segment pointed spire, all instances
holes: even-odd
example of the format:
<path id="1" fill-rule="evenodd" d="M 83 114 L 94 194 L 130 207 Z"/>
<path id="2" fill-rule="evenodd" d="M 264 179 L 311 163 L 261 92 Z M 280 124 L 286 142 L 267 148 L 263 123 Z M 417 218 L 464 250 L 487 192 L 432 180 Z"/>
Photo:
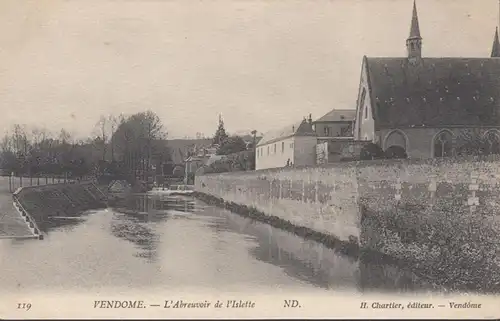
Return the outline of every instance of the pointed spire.
<path id="1" fill-rule="evenodd" d="M 414 0 L 413 5 L 413 10 L 410 31 L 410 35 L 406 41 L 406 45 L 408 54 L 408 59 L 409 57 L 414 62 L 416 58 L 420 58 L 421 56 L 422 39 L 420 33 L 416 3 L 416 1 Z"/>
<path id="2" fill-rule="evenodd" d="M 415 38 L 419 38 L 421 39 L 419 26 L 417 9 L 416 6 L 416 1 L 414 0 L 413 7 L 412 19 L 411 23 L 409 39 Z"/>
<path id="3" fill-rule="evenodd" d="M 491 55 L 491 57 L 500 57 L 500 43 L 498 33 L 498 26 L 496 29 L 494 38 L 493 43 Z"/>

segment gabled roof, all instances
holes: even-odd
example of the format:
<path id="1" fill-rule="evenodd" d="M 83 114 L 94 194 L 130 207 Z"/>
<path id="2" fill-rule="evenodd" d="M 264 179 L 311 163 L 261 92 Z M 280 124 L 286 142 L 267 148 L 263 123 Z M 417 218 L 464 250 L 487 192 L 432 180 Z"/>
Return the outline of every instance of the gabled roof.
<path id="1" fill-rule="evenodd" d="M 129 183 L 123 180 L 115 180 L 109 185 L 108 190 L 110 192 L 125 192 L 131 189 L 131 187 Z"/>
<path id="2" fill-rule="evenodd" d="M 500 126 L 500 58 L 422 58 L 416 63 L 410 63 L 408 58 L 364 58 L 364 62 L 367 68 L 369 89 L 373 110 L 376 128 L 393 128 L 402 127 L 455 125 L 474 126 Z"/>
<path id="3" fill-rule="evenodd" d="M 272 143 L 289 137 L 296 136 L 314 136 L 317 134 L 313 130 L 311 125 L 305 119 L 301 121 L 294 124 L 289 125 L 278 130 L 270 131 L 264 134 L 262 139 L 257 143 L 257 146 L 261 146 L 263 145 Z"/>
<path id="4" fill-rule="evenodd" d="M 354 121 L 355 119 L 356 114 L 356 110 L 354 109 L 334 109 L 317 120 L 314 122 L 341 122 Z"/>

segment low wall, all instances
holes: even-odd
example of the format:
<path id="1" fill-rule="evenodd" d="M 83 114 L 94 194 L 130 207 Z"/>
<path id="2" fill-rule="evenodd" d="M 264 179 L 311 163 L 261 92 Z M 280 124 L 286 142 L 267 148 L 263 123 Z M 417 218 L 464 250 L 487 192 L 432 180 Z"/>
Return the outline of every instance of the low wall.
<path id="1" fill-rule="evenodd" d="M 500 188 L 500 161 L 496 159 L 433 159 L 424 161 L 379 161 L 342 163 L 319 167 L 278 169 L 249 172 L 214 174 L 196 177 L 195 188 L 197 192 L 208 194 L 232 202 L 252 207 L 266 214 L 276 216 L 297 226 L 302 226 L 346 241 L 356 239 L 362 249 L 372 250 L 407 262 L 438 283 L 456 288 L 500 289 Z"/>
<path id="2" fill-rule="evenodd" d="M 14 202 L 20 204 L 20 208 L 24 210 L 41 232 L 44 232 L 44 223 L 49 221 L 51 217 L 71 217 L 78 216 L 81 212 L 99 208 L 106 207 L 106 196 L 91 182 L 80 182 L 82 183 L 60 184 L 55 184 L 25 187 L 20 188 L 13 193 Z"/>

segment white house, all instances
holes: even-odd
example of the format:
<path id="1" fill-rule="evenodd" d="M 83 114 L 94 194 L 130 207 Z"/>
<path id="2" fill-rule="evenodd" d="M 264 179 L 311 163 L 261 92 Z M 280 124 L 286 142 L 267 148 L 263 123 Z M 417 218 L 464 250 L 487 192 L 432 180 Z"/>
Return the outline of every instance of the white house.
<path id="1" fill-rule="evenodd" d="M 317 138 L 312 126 L 312 121 L 304 119 L 300 122 L 285 127 L 279 130 L 269 132 L 264 134 L 262 139 L 257 143 L 255 157 L 256 157 L 255 166 L 256 170 L 272 168 L 277 168 L 287 166 L 287 164 L 297 166 L 316 165 L 316 150 Z"/>

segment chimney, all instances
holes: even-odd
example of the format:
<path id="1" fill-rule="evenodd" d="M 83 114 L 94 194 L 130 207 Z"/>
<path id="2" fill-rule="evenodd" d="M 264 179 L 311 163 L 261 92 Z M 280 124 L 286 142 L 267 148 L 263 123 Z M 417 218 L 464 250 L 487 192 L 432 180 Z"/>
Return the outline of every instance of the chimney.
<path id="1" fill-rule="evenodd" d="M 309 124 L 312 124 L 312 115 L 310 112 L 308 120 Z"/>

